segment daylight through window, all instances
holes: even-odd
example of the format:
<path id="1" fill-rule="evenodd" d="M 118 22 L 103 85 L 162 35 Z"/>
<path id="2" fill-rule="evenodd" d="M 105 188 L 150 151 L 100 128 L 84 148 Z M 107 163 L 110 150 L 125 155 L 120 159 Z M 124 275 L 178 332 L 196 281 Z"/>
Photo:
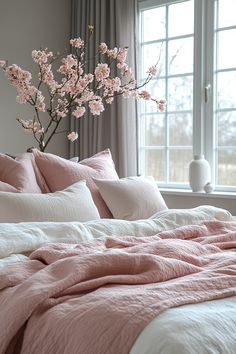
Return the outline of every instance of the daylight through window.
<path id="1" fill-rule="evenodd" d="M 167 99 L 167 110 L 163 113 L 158 113 L 154 103 L 149 101 L 140 102 L 139 119 L 139 163 L 140 173 L 154 176 L 160 186 L 180 188 L 188 187 L 188 166 L 194 154 L 204 154 L 211 166 L 212 180 L 218 190 L 235 190 L 236 184 L 236 52 L 232 50 L 236 37 L 236 0 L 190 0 L 182 1 L 144 0 L 140 3 L 140 31 L 139 70 L 140 82 L 146 75 L 146 71 L 148 67 L 158 62 L 158 74 L 148 87 L 154 97 Z"/>

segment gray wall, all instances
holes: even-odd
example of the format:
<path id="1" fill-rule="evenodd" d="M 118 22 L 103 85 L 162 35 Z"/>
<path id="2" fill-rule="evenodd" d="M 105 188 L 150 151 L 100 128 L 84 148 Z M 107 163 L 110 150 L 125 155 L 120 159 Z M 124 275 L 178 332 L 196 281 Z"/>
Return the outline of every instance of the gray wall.
<path id="1" fill-rule="evenodd" d="M 48 47 L 50 50 L 63 52 L 68 45 L 68 41 L 70 37 L 71 0 L 0 0 L 0 59 L 7 60 L 12 64 L 14 63 L 33 73 L 37 72 L 36 64 L 32 61 L 31 54 L 32 50 Z M 33 109 L 26 105 L 20 105 L 16 103 L 16 92 L 15 88 L 11 86 L 1 70 L 0 75 L 0 152 L 7 152 L 13 154 L 24 152 L 28 147 L 37 146 L 30 134 L 24 131 L 16 120 L 16 116 L 24 119 L 32 119 Z M 69 144 L 65 133 L 54 136 L 52 141 L 48 146 L 47 151 L 66 157 L 68 156 Z M 65 118 L 63 130 L 68 129 L 69 125 L 68 119 Z"/>

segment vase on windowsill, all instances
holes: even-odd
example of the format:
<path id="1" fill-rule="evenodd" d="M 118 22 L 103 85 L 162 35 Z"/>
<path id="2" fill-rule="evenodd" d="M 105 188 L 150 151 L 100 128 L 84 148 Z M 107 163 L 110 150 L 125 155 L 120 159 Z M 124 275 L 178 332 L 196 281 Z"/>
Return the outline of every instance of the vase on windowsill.
<path id="1" fill-rule="evenodd" d="M 190 162 L 189 167 L 189 183 L 191 188 L 193 192 L 202 192 L 204 191 L 204 187 L 210 180 L 210 166 L 208 162 L 204 157 L 204 155 L 194 155 L 194 159 Z"/>

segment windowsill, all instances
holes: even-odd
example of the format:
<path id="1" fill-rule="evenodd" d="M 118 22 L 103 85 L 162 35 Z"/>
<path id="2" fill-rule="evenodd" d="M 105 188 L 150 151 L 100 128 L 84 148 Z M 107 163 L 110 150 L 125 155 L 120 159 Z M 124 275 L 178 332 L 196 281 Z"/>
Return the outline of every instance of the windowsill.
<path id="1" fill-rule="evenodd" d="M 236 197 L 236 193 L 232 192 L 225 192 L 213 191 L 212 193 L 198 192 L 193 192 L 189 189 L 175 189 L 159 188 L 159 189 L 162 194 L 169 195 L 183 196 L 190 197 L 217 198 L 231 199 L 235 199 Z"/>

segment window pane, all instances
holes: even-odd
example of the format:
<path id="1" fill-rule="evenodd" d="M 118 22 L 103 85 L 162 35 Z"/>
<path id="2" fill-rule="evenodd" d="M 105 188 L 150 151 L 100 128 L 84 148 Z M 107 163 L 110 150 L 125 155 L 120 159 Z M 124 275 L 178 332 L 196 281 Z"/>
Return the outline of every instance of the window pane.
<path id="1" fill-rule="evenodd" d="M 164 136 L 165 138 L 164 131 L 164 114 L 160 114 L 156 115 L 152 115 L 144 116 L 141 118 L 145 120 L 145 145 L 149 146 L 153 145 L 154 147 L 155 145 L 159 146 L 164 144 Z"/>
<path id="2" fill-rule="evenodd" d="M 231 29 L 233 30 L 228 30 L 220 31 L 217 36 L 218 36 L 218 61 L 217 63 L 218 69 L 232 68 L 236 67 L 236 51 L 232 49 L 232 44 L 235 43 L 236 39 L 236 29 Z M 235 20 L 235 25 L 236 23 L 236 18 Z"/>
<path id="3" fill-rule="evenodd" d="M 192 149 L 179 149 L 177 150 L 170 150 L 170 167 L 169 165 L 170 171 L 170 180 L 171 182 L 188 183 L 189 179 L 189 172 L 188 165 L 192 158 Z"/>
<path id="4" fill-rule="evenodd" d="M 221 146 L 236 146 L 236 111 L 232 111 L 234 112 L 219 112 L 218 115 L 218 145 Z"/>
<path id="5" fill-rule="evenodd" d="M 193 39 L 191 36 L 190 38 L 171 40 L 169 41 L 168 60 L 168 66 L 169 74 L 171 75 L 185 73 L 192 73 L 193 71 Z"/>
<path id="6" fill-rule="evenodd" d="M 174 78 L 170 78 L 168 81 L 168 94 L 169 94 L 167 102 L 169 111 L 188 110 L 192 110 L 193 104 L 193 77 L 191 76 L 182 76 L 184 77 Z"/>
<path id="7" fill-rule="evenodd" d="M 235 21 L 236 5 L 236 1 L 234 0 L 218 0 L 219 6 L 218 11 L 219 27 L 225 27 L 233 25 L 235 25 Z"/>
<path id="8" fill-rule="evenodd" d="M 165 37 L 166 33 L 166 8 L 164 5 L 163 7 L 159 7 L 154 9 L 144 11 L 143 14 L 143 41 L 149 41 L 161 39 Z"/>
<path id="9" fill-rule="evenodd" d="M 232 185 L 236 185 L 236 152 L 234 151 L 223 151 L 223 150 L 218 152 L 218 184 L 223 185 L 228 185 L 228 186 Z"/>
<path id="10" fill-rule="evenodd" d="M 152 176 L 158 181 L 164 181 L 164 163 L 165 157 L 164 150 L 146 150 L 145 153 L 145 163 L 144 170 L 143 172 L 145 176 Z"/>
<path id="11" fill-rule="evenodd" d="M 236 71 L 231 71 L 233 72 L 222 72 L 217 74 L 217 98 L 218 108 L 236 108 Z"/>
<path id="12" fill-rule="evenodd" d="M 175 4 L 170 5 L 169 8 L 168 32 L 168 36 L 171 37 L 182 35 L 191 34 L 194 32 L 194 2 L 192 0 L 188 1 L 185 1 Z"/>
<path id="13" fill-rule="evenodd" d="M 169 115 L 169 144 L 173 146 L 174 145 L 181 145 L 179 146 L 188 145 L 192 145 L 192 115 L 190 114 L 172 114 L 174 115 Z"/>
<path id="14" fill-rule="evenodd" d="M 152 66 L 157 64 L 158 73 L 157 71 L 158 76 L 164 76 L 165 74 L 165 47 L 166 46 L 161 43 L 152 43 L 154 44 L 149 44 L 143 45 L 143 66 L 142 77 L 145 78 L 147 77 L 147 70 Z"/>

